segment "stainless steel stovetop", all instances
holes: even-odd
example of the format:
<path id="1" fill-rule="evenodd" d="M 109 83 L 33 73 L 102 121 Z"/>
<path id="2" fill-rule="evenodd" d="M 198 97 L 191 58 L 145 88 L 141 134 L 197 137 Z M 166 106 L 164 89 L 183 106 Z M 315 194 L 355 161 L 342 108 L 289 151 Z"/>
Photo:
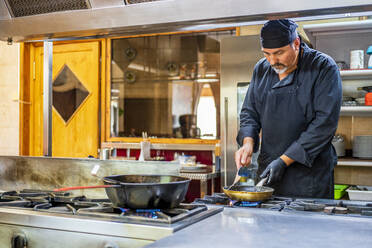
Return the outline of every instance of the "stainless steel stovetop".
<path id="1" fill-rule="evenodd" d="M 114 208 L 107 199 L 88 199 L 83 196 L 73 196 L 68 193 L 55 193 L 50 191 L 28 190 L 19 191 L 0 192 L 0 247 L 67 247 L 112 247 L 142 247 L 212 215 L 222 211 L 220 207 L 207 206 L 203 204 L 181 204 L 178 208 L 172 209 L 135 210 L 120 208 Z"/>
<path id="2" fill-rule="evenodd" d="M 216 193 L 212 195 L 207 195 L 201 199 L 197 199 L 193 202 L 196 204 L 201 204 L 218 205 L 235 208 L 257 208 L 278 211 L 302 211 L 330 215 L 340 215 L 354 217 L 363 217 L 372 218 L 372 202 L 362 201 L 339 200 L 312 198 L 302 198 L 280 197 L 273 196 L 272 198 L 261 202 L 244 202 L 232 201 L 224 193 Z"/>

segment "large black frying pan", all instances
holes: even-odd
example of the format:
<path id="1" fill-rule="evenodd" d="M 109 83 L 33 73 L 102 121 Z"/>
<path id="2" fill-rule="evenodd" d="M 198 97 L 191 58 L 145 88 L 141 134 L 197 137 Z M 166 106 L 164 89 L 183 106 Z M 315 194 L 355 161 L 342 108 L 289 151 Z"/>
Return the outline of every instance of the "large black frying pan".
<path id="1" fill-rule="evenodd" d="M 160 209 L 175 208 L 183 201 L 188 189 L 188 187 L 190 180 L 186 178 L 176 176 L 156 175 L 115 175 L 111 176 L 105 177 L 103 179 L 105 185 L 97 186 L 69 187 L 70 188 L 57 189 L 54 191 L 63 191 L 79 189 L 94 188 L 105 188 L 108 197 L 115 207 L 122 207 L 136 209 Z"/>
<path id="2" fill-rule="evenodd" d="M 120 207 L 127 207 L 135 209 L 142 208 L 159 208 L 161 209 L 177 207 L 184 199 L 187 192 L 190 180 L 186 178 L 175 176 L 153 175 L 116 175 L 112 176 L 104 177 L 104 185 L 113 185 L 115 184 L 109 180 L 114 180 L 120 183 L 121 187 L 105 188 L 107 196 L 114 205 Z"/>

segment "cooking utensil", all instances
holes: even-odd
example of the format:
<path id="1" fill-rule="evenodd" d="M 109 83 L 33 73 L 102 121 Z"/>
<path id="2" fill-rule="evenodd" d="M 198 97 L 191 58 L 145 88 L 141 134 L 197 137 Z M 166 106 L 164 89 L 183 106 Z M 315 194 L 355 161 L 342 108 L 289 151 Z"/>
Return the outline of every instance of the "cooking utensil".
<path id="1" fill-rule="evenodd" d="M 122 187 L 119 185 L 95 185 L 91 186 L 77 186 L 69 187 L 54 189 L 53 192 L 69 191 L 74 190 L 88 189 L 101 188 L 109 188 Z"/>
<path id="2" fill-rule="evenodd" d="M 165 209 L 177 207 L 184 199 L 187 192 L 190 180 L 186 178 L 176 176 L 158 175 L 115 175 L 102 178 L 96 175 L 99 168 L 99 166 L 92 169 L 91 173 L 101 179 L 105 185 L 83 186 L 79 186 L 56 189 L 54 191 L 56 192 L 82 189 L 105 188 L 108 197 L 115 207 L 123 207 L 135 209 Z"/>
<path id="3" fill-rule="evenodd" d="M 91 171 L 91 175 L 92 175 L 98 178 L 104 182 L 105 181 L 107 181 L 111 183 L 112 184 L 120 184 L 120 182 L 118 181 L 116 181 L 112 179 L 107 179 L 106 177 L 106 179 L 99 176 L 98 177 L 98 172 L 100 168 L 100 165 L 96 164 L 98 165 L 95 165 Z"/>
<path id="4" fill-rule="evenodd" d="M 241 166 L 237 172 L 234 180 L 233 184 L 228 187 L 230 188 L 238 184 L 238 182 L 240 182 L 241 177 L 247 175 L 248 173 L 249 167 L 247 166 Z"/>
<path id="5" fill-rule="evenodd" d="M 147 209 L 145 208 L 160 209 L 173 208 L 179 205 L 183 200 L 186 194 L 190 180 L 186 178 L 176 176 L 154 175 L 112 175 L 104 178 L 104 185 L 113 185 L 109 180 L 119 181 L 121 187 L 109 187 L 105 188 L 107 195 L 114 206 L 121 207 L 126 207 L 135 209 L 142 208 Z"/>
<path id="6" fill-rule="evenodd" d="M 259 181 L 256 185 L 256 187 L 260 187 L 264 185 L 267 181 L 268 180 L 268 176 L 264 178 Z"/>

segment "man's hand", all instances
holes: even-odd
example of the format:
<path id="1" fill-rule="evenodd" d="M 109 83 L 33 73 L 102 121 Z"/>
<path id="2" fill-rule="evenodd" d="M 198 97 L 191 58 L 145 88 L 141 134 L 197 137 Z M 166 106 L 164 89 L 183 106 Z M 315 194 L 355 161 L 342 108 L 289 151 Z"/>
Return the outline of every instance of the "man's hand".
<path id="1" fill-rule="evenodd" d="M 269 185 L 271 185 L 276 182 L 280 181 L 283 175 L 286 168 L 287 168 L 287 164 L 280 158 L 277 158 L 277 159 L 271 162 L 260 176 L 262 178 L 269 176 L 268 180 L 266 184 Z"/>
<path id="2" fill-rule="evenodd" d="M 238 169 L 243 166 L 248 166 L 251 162 L 254 144 L 253 138 L 247 137 L 245 139 L 244 137 L 243 145 L 235 154 L 235 160 L 237 168 Z"/>

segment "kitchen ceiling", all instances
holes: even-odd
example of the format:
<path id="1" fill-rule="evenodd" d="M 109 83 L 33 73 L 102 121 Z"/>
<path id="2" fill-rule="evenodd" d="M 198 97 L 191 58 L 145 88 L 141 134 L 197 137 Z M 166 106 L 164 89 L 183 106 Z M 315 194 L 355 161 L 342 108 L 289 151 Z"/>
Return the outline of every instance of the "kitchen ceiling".
<path id="1" fill-rule="evenodd" d="M 348 16 L 361 12 L 367 12 L 372 11 L 372 4 L 370 0 L 347 0 L 329 1 L 317 0 L 309 1 L 287 0 L 263 0 L 256 2 L 240 0 L 135 0 L 8 0 L 0 0 L 0 40 L 18 41 L 54 39 L 68 39 L 89 36 L 106 36 L 123 35 L 203 29 L 232 26 L 247 25 L 247 22 L 261 22 L 268 19 L 282 17 L 300 18 L 329 15 Z"/>

